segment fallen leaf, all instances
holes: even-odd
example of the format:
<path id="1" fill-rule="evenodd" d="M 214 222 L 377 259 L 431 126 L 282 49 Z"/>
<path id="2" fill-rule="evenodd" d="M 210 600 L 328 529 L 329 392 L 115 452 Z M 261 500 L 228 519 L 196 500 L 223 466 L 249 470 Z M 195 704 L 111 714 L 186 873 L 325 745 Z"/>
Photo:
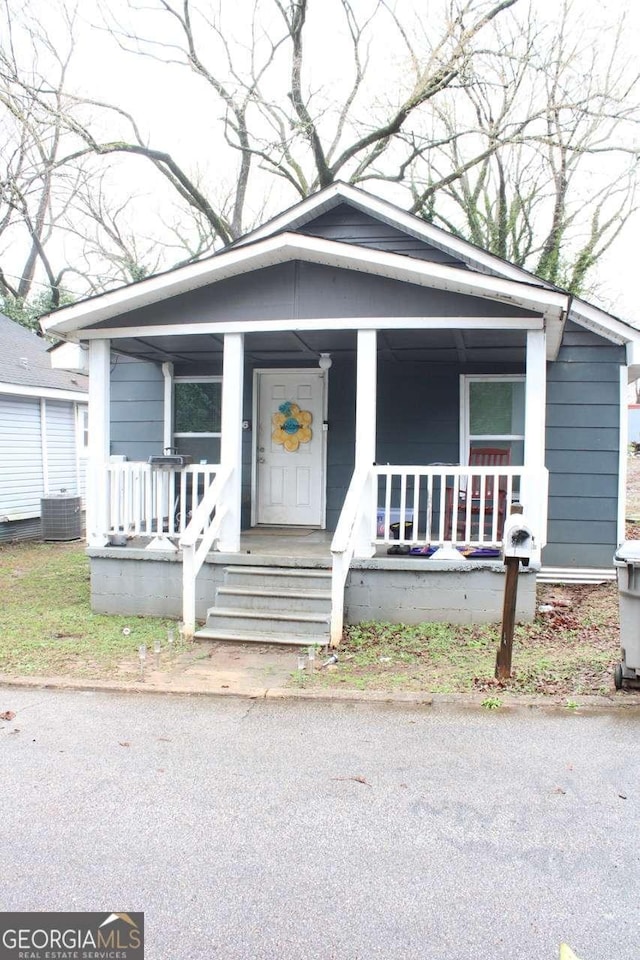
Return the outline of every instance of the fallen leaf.
<path id="1" fill-rule="evenodd" d="M 224 689 L 229 689 L 229 685 L 221 685 L 221 688 Z"/>
<path id="2" fill-rule="evenodd" d="M 0 719 L 3 720 L 9 721 L 15 718 L 16 714 L 12 711 L 8 710 L 0 714 Z"/>
<path id="3" fill-rule="evenodd" d="M 130 742 L 126 741 L 119 741 L 119 745 L 123 747 L 129 747 L 131 746 Z"/>
<path id="4" fill-rule="evenodd" d="M 158 740 L 164 742 L 172 742 L 172 738 L 164 737 L 159 737 Z"/>
<path id="5" fill-rule="evenodd" d="M 556 787 L 553 791 L 553 793 L 562 795 L 566 795 L 566 791 L 560 787 Z"/>
<path id="6" fill-rule="evenodd" d="M 618 794 L 619 798 L 626 800 L 627 799 L 627 795 L 623 794 L 619 793 L 621 794 Z"/>
<path id="7" fill-rule="evenodd" d="M 358 776 L 351 777 L 332 777 L 331 780 L 336 781 L 352 781 L 366 785 L 371 787 L 371 785 L 364 777 Z"/>

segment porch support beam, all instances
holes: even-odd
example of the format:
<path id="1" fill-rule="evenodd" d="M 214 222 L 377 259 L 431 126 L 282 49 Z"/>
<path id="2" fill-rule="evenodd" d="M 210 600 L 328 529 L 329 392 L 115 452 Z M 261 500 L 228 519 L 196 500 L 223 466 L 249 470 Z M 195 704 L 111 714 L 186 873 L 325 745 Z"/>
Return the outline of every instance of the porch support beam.
<path id="1" fill-rule="evenodd" d="M 377 392 L 377 336 L 375 330 L 358 330 L 357 339 L 356 402 L 355 459 L 355 468 L 372 466 L 375 461 L 376 451 L 376 432 L 377 414 L 376 410 Z"/>
<path id="2" fill-rule="evenodd" d="M 227 552 L 236 552 L 240 551 L 241 505 L 242 421 L 243 405 L 244 351 L 244 338 L 242 333 L 228 333 L 224 335 L 221 428 L 221 466 L 230 468 L 232 472 L 230 480 L 226 487 L 224 502 L 221 506 L 224 511 L 221 523 L 218 545 L 219 550 Z"/>
<path id="3" fill-rule="evenodd" d="M 547 482 L 545 468 L 546 390 L 546 336 L 544 331 L 529 331 L 527 335 L 526 358 L 524 465 L 526 469 L 523 494 L 523 499 L 526 510 L 534 526 L 534 533 L 539 544 L 544 545 L 546 541 L 547 507 Z"/>
<path id="4" fill-rule="evenodd" d="M 89 478 L 86 513 L 87 539 L 90 546 L 98 547 L 106 545 L 108 541 L 107 533 L 109 522 L 108 508 L 109 496 L 105 467 L 110 455 L 110 365 L 111 357 L 109 340 L 93 340 L 89 345 Z"/>
<path id="5" fill-rule="evenodd" d="M 356 532 L 354 556 L 361 558 L 373 556 L 375 552 L 372 535 L 376 493 L 372 468 L 376 458 L 377 420 L 377 334 L 376 330 L 359 329 L 357 336 L 356 390 L 355 454 L 354 475 L 360 471 L 368 471 L 370 477 L 365 484 L 362 496 L 368 502 L 366 509 L 360 511 L 360 518 Z"/>
<path id="6" fill-rule="evenodd" d="M 435 316 L 353 317 L 281 318 L 261 320 L 259 324 L 259 332 L 300 332 L 320 330 L 395 330 L 399 329 L 504 330 L 543 330 L 544 320 L 539 316 L 521 317 Z M 225 335 L 229 333 L 256 332 L 256 321 L 235 320 L 208 321 L 204 320 L 179 324 L 155 324 L 139 326 L 86 329 L 79 332 L 77 337 L 88 341 L 106 336 L 116 339 L 182 336 L 191 335 Z"/>

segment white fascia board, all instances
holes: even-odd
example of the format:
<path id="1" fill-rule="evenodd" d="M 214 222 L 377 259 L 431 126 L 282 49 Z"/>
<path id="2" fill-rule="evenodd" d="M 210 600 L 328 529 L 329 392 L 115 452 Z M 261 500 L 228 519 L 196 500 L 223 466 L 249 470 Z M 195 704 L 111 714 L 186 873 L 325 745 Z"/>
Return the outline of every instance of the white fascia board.
<path id="1" fill-rule="evenodd" d="M 546 320 L 561 322 L 568 304 L 567 295 L 544 288 L 421 260 L 400 255 L 302 235 L 284 233 L 256 242 L 253 246 L 233 248 L 213 257 L 105 294 L 100 297 L 64 308 L 41 322 L 45 332 L 67 334 L 80 331 L 85 327 L 176 295 L 250 271 L 294 260 L 298 260 L 367 273 L 442 290 L 494 300 L 542 313 Z"/>
<path id="2" fill-rule="evenodd" d="M 0 383 L 0 395 L 8 395 L 70 401 L 74 401 L 80 403 L 88 403 L 88 395 L 85 393 L 61 389 L 18 385 L 6 383 Z"/>
<path id="3" fill-rule="evenodd" d="M 569 315 L 569 319 L 589 330 L 615 343 L 622 344 L 629 344 L 633 342 L 640 342 L 640 331 L 629 324 L 615 318 L 603 310 L 582 300 L 573 299 Z"/>

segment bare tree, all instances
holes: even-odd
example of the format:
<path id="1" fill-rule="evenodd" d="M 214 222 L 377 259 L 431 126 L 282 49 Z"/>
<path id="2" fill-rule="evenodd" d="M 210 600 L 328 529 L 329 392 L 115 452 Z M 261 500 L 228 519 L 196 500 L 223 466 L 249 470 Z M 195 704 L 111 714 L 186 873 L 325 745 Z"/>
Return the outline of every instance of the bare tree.
<path id="1" fill-rule="evenodd" d="M 635 64 L 624 58 L 621 41 L 624 19 L 615 26 L 609 38 L 599 35 L 598 42 L 577 24 L 578 9 L 565 0 L 553 29 L 537 26 L 532 18 L 517 34 L 503 23 L 495 27 L 507 55 L 483 64 L 482 76 L 452 99 L 437 104 L 437 122 L 447 134 L 436 149 L 422 155 L 413 167 L 413 209 L 446 228 L 574 293 L 583 293 L 589 271 L 609 247 L 636 206 L 637 164 L 633 143 L 640 116 L 640 75 Z M 453 135 L 462 124 L 468 130 L 475 128 L 472 153 L 466 140 Z M 451 169 L 459 174 L 447 184 L 446 175 Z"/>
<path id="2" fill-rule="evenodd" d="M 577 28 L 569 0 L 554 26 L 540 25 L 522 0 L 442 0 L 423 14 L 421 4 L 381 0 L 239 0 L 232 6 L 227 0 L 122 0 L 120 7 L 105 2 L 103 31 L 143 67 L 151 60 L 171 71 L 188 71 L 199 118 L 202 157 L 187 166 L 170 145 L 156 143 L 132 108 L 73 90 L 66 77 L 75 45 L 73 13 L 66 12 L 68 41 L 63 55 L 33 22 L 24 22 L 34 55 L 17 56 L 10 40 L 0 52 L 0 123 L 9 118 L 15 129 L 11 148 L 5 148 L 0 231 L 20 231 L 25 251 L 21 288 L 3 287 L 14 295 L 33 285 L 35 273 L 55 292 L 65 276 L 75 287 L 93 291 L 131 280 L 227 244 L 293 198 L 303 198 L 338 178 L 405 197 L 412 210 L 555 282 L 581 291 L 589 272 L 635 206 L 635 155 L 627 152 L 627 129 L 638 122 L 637 70 L 623 59 L 620 31 L 609 42 L 589 47 Z M 170 212 L 150 226 L 144 197 L 122 187 L 134 165 L 145 165 L 159 206 Z M 64 248 L 68 262 L 56 271 L 50 261 Z M 246 21 L 237 7 L 245 2 L 251 15 Z M 216 154 L 216 175 L 205 158 Z M 579 190 L 589 176 L 588 199 Z"/>

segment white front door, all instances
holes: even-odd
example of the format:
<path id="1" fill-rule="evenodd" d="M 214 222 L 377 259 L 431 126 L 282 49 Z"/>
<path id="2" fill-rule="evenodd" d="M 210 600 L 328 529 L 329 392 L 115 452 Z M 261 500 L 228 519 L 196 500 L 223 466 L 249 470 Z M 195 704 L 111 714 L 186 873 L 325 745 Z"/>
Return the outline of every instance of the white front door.
<path id="1" fill-rule="evenodd" d="M 256 501 L 255 524 L 324 526 L 325 476 L 325 435 L 323 428 L 325 373 L 321 370 L 312 368 L 307 370 L 256 371 L 255 385 L 257 393 L 256 409 L 255 492 Z"/>

